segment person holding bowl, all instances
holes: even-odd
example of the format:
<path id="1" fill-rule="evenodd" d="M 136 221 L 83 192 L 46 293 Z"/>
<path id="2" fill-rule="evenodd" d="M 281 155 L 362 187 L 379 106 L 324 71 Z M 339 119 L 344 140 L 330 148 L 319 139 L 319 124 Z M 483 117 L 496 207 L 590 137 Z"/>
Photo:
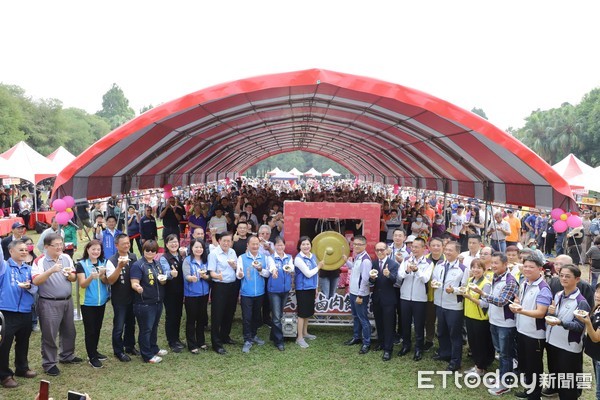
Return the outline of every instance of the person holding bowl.
<path id="1" fill-rule="evenodd" d="M 136 261 L 131 268 L 130 275 L 130 280 L 131 286 L 135 293 L 133 304 L 134 311 L 139 327 L 139 332 L 138 341 L 142 358 L 144 362 L 155 364 L 162 362 L 162 357 L 168 353 L 167 350 L 160 349 L 157 344 L 157 334 L 159 321 L 161 316 L 164 297 L 164 286 L 167 281 L 167 276 L 164 275 L 159 264 L 154 258 L 158 250 L 158 245 L 156 241 L 152 240 L 148 240 L 142 245 L 143 253 L 143 257 Z"/>
<path id="2" fill-rule="evenodd" d="M 267 291 L 271 305 L 272 319 L 273 324 L 271 328 L 270 338 L 274 343 L 278 350 L 285 351 L 281 319 L 283 315 L 283 310 L 288 298 L 294 276 L 294 270 L 293 257 L 285 252 L 285 240 L 279 236 L 275 240 L 275 251 L 273 258 L 276 268 L 269 278 L 267 285 Z"/>
<path id="3" fill-rule="evenodd" d="M 316 339 L 315 335 L 307 334 L 308 319 L 314 314 L 314 303 L 318 279 L 318 271 L 323 267 L 323 262 L 318 262 L 316 256 L 311 252 L 312 246 L 309 236 L 303 236 L 299 239 L 297 247 L 298 253 L 294 260 L 295 269 L 295 283 L 298 315 L 296 343 L 303 348 L 308 348 L 309 346 L 305 339 Z"/>
<path id="4" fill-rule="evenodd" d="M 79 293 L 85 337 L 85 345 L 89 360 L 89 364 L 94 368 L 103 368 L 102 362 L 108 357 L 98 352 L 98 345 L 105 311 L 105 307 L 109 297 L 108 282 L 106 272 L 106 261 L 104 257 L 102 246 L 99 240 L 94 239 L 86 244 L 83 253 L 82 259 L 75 265 L 78 282 L 81 289 Z"/>

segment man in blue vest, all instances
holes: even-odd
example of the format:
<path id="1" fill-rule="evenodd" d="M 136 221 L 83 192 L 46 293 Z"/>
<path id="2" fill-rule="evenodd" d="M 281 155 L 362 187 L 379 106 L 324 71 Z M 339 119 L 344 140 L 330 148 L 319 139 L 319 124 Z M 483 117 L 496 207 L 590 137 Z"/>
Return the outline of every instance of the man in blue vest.
<path id="1" fill-rule="evenodd" d="M 9 242 L 8 247 L 10 258 L 4 262 L 4 254 L 0 247 L 0 309 L 5 319 L 5 324 L 3 328 L 3 339 L 0 345 L 0 381 L 2 386 L 6 388 L 14 388 L 19 386 L 13 375 L 28 378 L 34 378 L 37 374 L 29 368 L 28 359 L 29 340 L 32 329 L 31 321 L 32 317 L 31 312 L 35 294 L 37 290 L 37 286 L 32 286 L 31 267 L 24 262 L 28 254 L 27 246 L 24 240 L 19 239 Z M 15 373 L 9 367 L 9 356 L 14 338 L 15 344 Z"/>
<path id="2" fill-rule="evenodd" d="M 106 219 L 106 228 L 100 231 L 96 234 L 96 238 L 101 241 L 105 259 L 112 257 L 117 251 L 115 243 L 115 237 L 123 232 L 117 229 L 116 230 L 117 220 L 114 215 L 109 215 Z"/>

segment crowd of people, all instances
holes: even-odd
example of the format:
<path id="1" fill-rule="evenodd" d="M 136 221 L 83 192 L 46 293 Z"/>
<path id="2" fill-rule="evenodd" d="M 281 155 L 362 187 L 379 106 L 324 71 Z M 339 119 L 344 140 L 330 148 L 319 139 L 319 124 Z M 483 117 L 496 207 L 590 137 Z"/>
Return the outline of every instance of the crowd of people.
<path id="1" fill-rule="evenodd" d="M 581 277 L 582 245 L 597 234 L 599 220 L 585 211 L 582 241 L 572 240 L 580 259 L 574 260 L 568 250 L 571 231 L 565 233 L 565 247 L 548 247 L 551 222 L 544 211 L 527 213 L 512 207 L 484 207 L 474 199 L 447 198 L 425 193 L 418 199 L 401 192 L 393 193 L 391 188 L 330 183 L 297 188 L 237 182 L 233 187 L 209 187 L 194 191 L 181 191 L 163 202 L 142 196 L 79 205 L 75 227 L 67 240 L 61 227 L 44 232 L 38 257 L 22 223 L 14 224 L 12 234 L 3 241 L 0 268 L 0 310 L 5 316 L 4 339 L 0 347 L 0 381 L 6 389 L 19 385 L 15 377 L 33 378 L 36 374 L 27 363 L 31 330 L 37 323 L 41 332 L 42 368 L 48 376 L 60 375 L 59 364 L 83 363 L 75 348 L 73 282 L 78 284 L 88 364 L 99 369 L 108 357 L 98 351 L 106 307 L 109 302 L 113 310 L 111 346 L 116 359 L 129 363 L 134 355 L 151 364 L 159 363 L 169 351 L 198 354 L 211 348 L 219 355 L 227 354 L 226 345 L 236 345 L 230 334 L 236 310 L 240 304 L 242 324 L 241 352 L 247 353 L 266 342 L 259 335 L 259 326 L 269 325 L 269 339 L 278 351 L 286 351 L 282 323 L 283 308 L 292 292 L 296 297 L 297 327 L 296 345 L 305 349 L 317 337 L 308 330 L 318 289 L 333 296 L 339 283 L 312 251 L 312 238 L 320 231 L 329 229 L 352 232 L 352 253 L 343 259 L 350 276 L 347 289 L 353 320 L 352 336 L 345 345 L 360 345 L 359 354 L 382 350 L 382 361 L 390 361 L 398 344 L 398 358 L 411 354 L 416 363 L 436 346 L 432 359 L 446 362 L 449 372 L 463 369 L 463 349 L 466 343 L 474 365 L 464 372 L 484 376 L 498 354 L 500 378 L 517 369 L 530 381 L 544 373 L 543 355 L 546 351 L 550 374 L 576 374 L 582 372 L 584 349 L 598 367 L 600 360 L 600 290 Z M 286 254 L 284 200 L 348 202 L 378 202 L 382 204 L 379 242 L 367 243 L 360 220 L 318 221 L 296 244 L 297 255 Z M 600 240 L 598 236 L 586 243 L 594 280 L 600 272 Z M 577 384 L 564 381 L 545 390 L 558 392 L 561 399 L 578 398 Z M 501 378 L 489 392 L 498 396 L 510 390 Z M 164 310 L 165 348 L 160 347 L 158 327 Z M 379 340 L 371 344 L 370 312 L 374 317 Z M 527 398 L 539 398 L 543 390 L 539 380 Z M 85 243 L 82 258 L 73 260 L 77 242 Z M 15 370 L 9 367 L 9 354 L 15 341 Z M 157 219 L 162 220 L 162 236 L 158 235 Z M 64 246 L 76 242 L 70 254 Z M 374 254 L 367 253 L 367 245 L 374 245 Z M 186 323 L 181 333 L 184 310 Z M 204 333 L 209 328 L 210 342 Z M 137 245 L 140 257 L 132 249 Z"/>

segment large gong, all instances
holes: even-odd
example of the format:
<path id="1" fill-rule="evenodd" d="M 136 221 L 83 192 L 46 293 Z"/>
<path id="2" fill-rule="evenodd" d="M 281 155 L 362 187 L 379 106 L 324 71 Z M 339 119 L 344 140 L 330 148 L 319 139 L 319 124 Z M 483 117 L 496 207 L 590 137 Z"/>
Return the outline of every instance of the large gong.
<path id="1" fill-rule="evenodd" d="M 344 263 L 343 255 L 349 256 L 350 250 L 347 239 L 339 233 L 334 231 L 327 231 L 321 233 L 314 238 L 312 242 L 312 251 L 316 256 L 319 261 L 323 261 L 324 265 L 322 269 L 330 271 L 339 269 Z"/>

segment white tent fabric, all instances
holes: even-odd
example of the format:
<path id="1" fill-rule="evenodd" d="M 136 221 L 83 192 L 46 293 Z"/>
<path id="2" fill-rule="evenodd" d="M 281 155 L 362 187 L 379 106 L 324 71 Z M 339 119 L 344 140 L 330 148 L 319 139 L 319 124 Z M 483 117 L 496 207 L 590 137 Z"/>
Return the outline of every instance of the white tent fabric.
<path id="1" fill-rule="evenodd" d="M 0 155 L 11 164 L 12 171 L 10 174 L 11 177 L 20 178 L 35 183 L 47 178 L 57 176 L 58 171 L 51 161 L 37 152 L 22 140 L 10 149 Z"/>
<path id="2" fill-rule="evenodd" d="M 266 173 L 271 176 L 272 175 L 276 175 L 281 172 L 284 172 L 277 167 L 274 168 L 274 169 Z"/>
<path id="3" fill-rule="evenodd" d="M 59 147 L 45 158 L 49 159 L 54 164 L 57 173 L 61 171 L 76 158 L 76 157 L 62 146 Z"/>
<path id="4" fill-rule="evenodd" d="M 16 174 L 16 170 L 11 163 L 10 163 L 5 159 L 1 157 L 0 158 L 0 178 L 6 178 L 11 177 L 15 172 Z"/>
<path id="5" fill-rule="evenodd" d="M 296 180 L 299 178 L 298 177 L 288 172 L 280 171 L 279 173 L 271 176 L 270 177 L 271 180 Z"/>
<path id="6" fill-rule="evenodd" d="M 572 186 L 571 180 L 577 176 L 587 172 L 593 171 L 595 169 L 588 165 L 579 159 L 571 153 L 562 160 L 551 167 L 561 176 Z"/>
<path id="7" fill-rule="evenodd" d="M 600 192 L 600 166 L 599 166 L 575 177 L 568 181 L 570 185 L 574 188 L 583 188 L 583 190 Z"/>
<path id="8" fill-rule="evenodd" d="M 315 177 L 323 175 L 315 169 L 313 168 L 312 168 L 304 173 L 304 175 L 308 177 Z"/>
<path id="9" fill-rule="evenodd" d="M 297 176 L 301 176 L 304 174 L 296 168 L 295 167 L 287 173 Z"/>
<path id="10" fill-rule="evenodd" d="M 336 172 L 331 168 L 328 169 L 328 170 L 322 173 L 322 176 L 327 177 L 337 177 L 341 175 L 341 174 Z"/>

